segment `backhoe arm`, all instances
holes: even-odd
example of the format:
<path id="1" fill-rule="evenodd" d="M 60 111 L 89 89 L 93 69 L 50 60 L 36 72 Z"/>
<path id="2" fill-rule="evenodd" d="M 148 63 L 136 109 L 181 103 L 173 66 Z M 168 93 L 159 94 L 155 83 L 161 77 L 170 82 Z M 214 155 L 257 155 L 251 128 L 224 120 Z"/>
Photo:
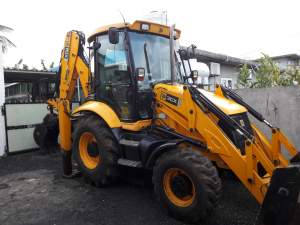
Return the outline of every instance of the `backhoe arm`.
<path id="1" fill-rule="evenodd" d="M 70 118 L 71 108 L 71 102 L 73 98 L 77 81 L 78 77 L 79 78 L 84 96 L 87 97 L 90 92 L 90 87 L 89 83 L 90 77 L 90 73 L 89 64 L 84 55 L 84 49 L 85 39 L 84 34 L 78 31 L 71 31 L 67 33 L 63 49 L 61 55 L 59 72 L 58 73 L 58 78 L 56 84 L 56 93 L 54 99 L 49 99 L 47 102 L 51 109 L 57 109 L 58 115 L 60 138 L 60 146 L 63 151 L 65 155 L 64 160 L 68 161 L 63 165 L 68 165 L 71 161 L 67 159 L 69 159 L 71 154 L 71 122 Z M 66 175 L 71 173 L 70 165 L 66 166 L 68 171 L 64 171 Z"/>

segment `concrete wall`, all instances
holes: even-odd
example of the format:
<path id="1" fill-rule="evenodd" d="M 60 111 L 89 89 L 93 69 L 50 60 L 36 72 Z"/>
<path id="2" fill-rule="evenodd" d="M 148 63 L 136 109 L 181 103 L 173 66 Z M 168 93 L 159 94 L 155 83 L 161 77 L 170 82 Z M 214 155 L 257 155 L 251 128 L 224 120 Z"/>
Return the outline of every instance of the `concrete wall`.
<path id="1" fill-rule="evenodd" d="M 272 124 L 277 126 L 281 128 L 281 129 L 296 146 L 299 151 L 300 149 L 300 86 L 294 86 L 292 87 L 277 87 L 273 88 L 251 89 L 241 89 L 236 91 L 245 101 L 259 112 L 265 116 Z M 270 130 L 264 125 L 257 121 L 258 120 L 253 119 L 254 122 L 263 130 L 265 134 L 270 135 Z"/>

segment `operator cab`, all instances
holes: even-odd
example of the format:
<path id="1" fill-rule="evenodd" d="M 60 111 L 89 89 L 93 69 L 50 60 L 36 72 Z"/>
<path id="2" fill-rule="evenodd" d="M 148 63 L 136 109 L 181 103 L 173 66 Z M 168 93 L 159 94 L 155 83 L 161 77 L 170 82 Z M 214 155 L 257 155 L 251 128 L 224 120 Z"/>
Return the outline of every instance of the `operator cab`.
<path id="1" fill-rule="evenodd" d="M 132 24 L 116 24 L 98 29 L 88 40 L 93 46 L 102 45 L 98 49 L 94 49 L 92 71 L 94 71 L 94 80 L 95 100 L 104 101 L 112 107 L 122 121 L 127 122 L 134 122 L 140 120 L 151 119 L 152 115 L 152 85 L 158 82 L 171 80 L 169 27 L 163 25 L 140 21 L 137 21 Z M 180 35 L 180 30 L 176 30 L 175 47 L 175 53 L 179 48 L 177 40 Z M 182 81 L 181 69 L 176 70 L 175 80 Z"/>

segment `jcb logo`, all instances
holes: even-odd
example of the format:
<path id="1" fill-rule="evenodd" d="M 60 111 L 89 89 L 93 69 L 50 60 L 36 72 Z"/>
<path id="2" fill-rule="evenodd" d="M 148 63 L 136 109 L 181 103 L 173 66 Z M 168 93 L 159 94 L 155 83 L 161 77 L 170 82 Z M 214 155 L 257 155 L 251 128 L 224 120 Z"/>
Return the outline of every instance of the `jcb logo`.
<path id="1" fill-rule="evenodd" d="M 178 106 L 180 101 L 179 102 L 179 98 L 175 96 L 167 94 L 168 93 L 162 93 L 161 95 L 161 99 L 167 102 L 176 106 Z"/>
<path id="2" fill-rule="evenodd" d="M 69 58 L 70 44 L 71 34 L 70 31 L 67 35 L 65 42 L 64 53 L 64 59 L 67 61 Z"/>
<path id="3" fill-rule="evenodd" d="M 166 101 L 166 96 L 167 94 L 162 92 L 161 95 L 161 99 L 165 101 Z"/>

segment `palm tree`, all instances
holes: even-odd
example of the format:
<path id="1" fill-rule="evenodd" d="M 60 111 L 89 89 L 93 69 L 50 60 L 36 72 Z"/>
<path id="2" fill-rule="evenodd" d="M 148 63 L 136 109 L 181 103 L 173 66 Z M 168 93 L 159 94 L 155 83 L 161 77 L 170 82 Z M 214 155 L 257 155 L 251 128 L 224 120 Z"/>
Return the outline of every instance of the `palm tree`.
<path id="1" fill-rule="evenodd" d="M 6 37 L 3 35 L 1 33 L 5 32 L 9 32 L 14 30 L 13 29 L 3 25 L 0 25 L 0 39 L 1 49 L 2 53 L 5 53 L 6 52 L 8 47 L 15 47 L 15 44 Z"/>

